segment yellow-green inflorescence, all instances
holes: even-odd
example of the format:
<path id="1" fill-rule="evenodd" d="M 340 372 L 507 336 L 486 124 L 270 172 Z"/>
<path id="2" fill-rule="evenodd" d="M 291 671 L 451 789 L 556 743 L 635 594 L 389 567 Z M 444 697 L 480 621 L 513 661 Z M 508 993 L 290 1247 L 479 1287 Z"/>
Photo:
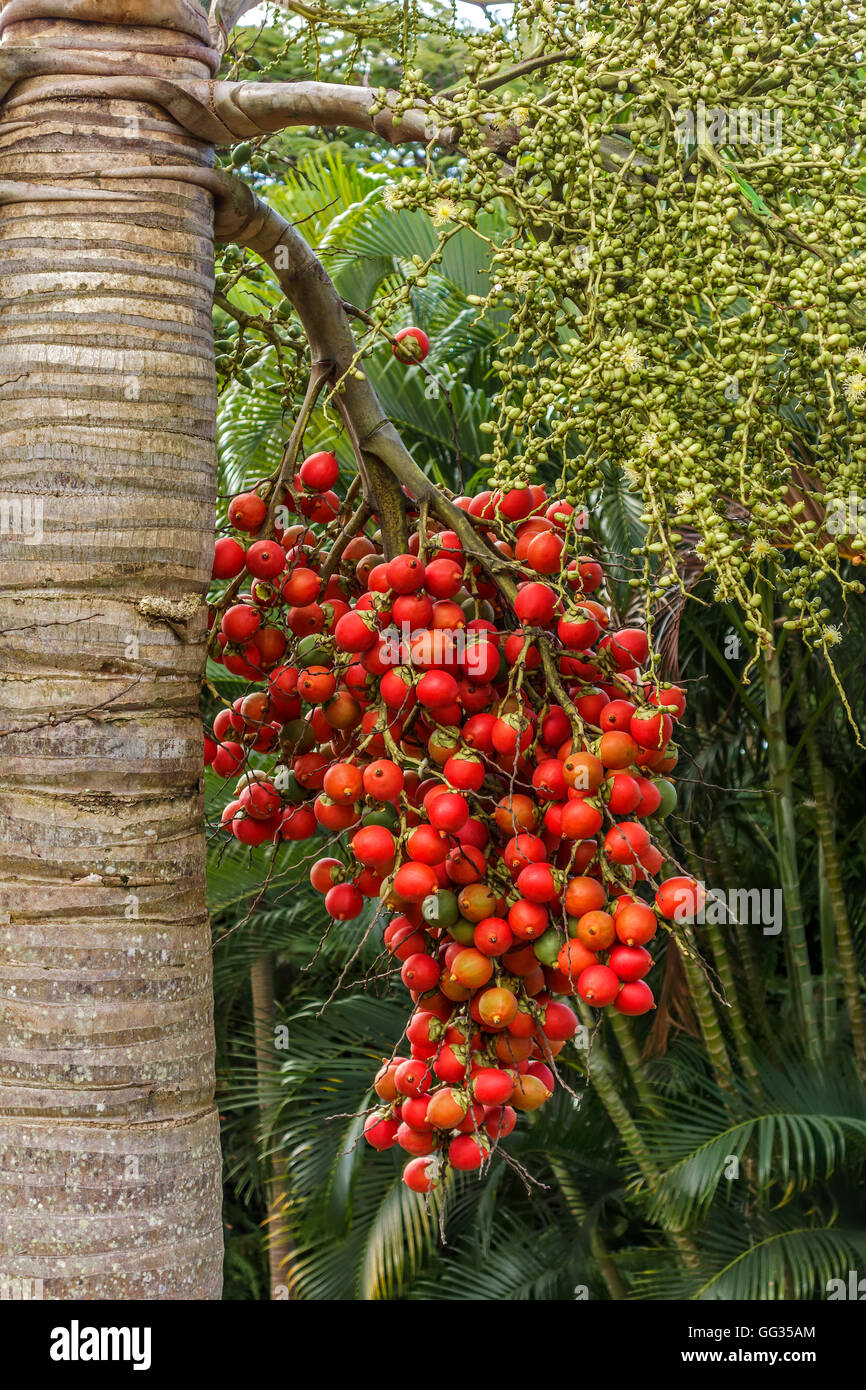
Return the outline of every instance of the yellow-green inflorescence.
<path id="1" fill-rule="evenodd" d="M 770 583 L 787 594 L 788 623 L 824 650 L 838 638 L 818 586 L 831 577 L 847 592 L 862 591 L 854 565 L 866 551 L 866 171 L 864 167 L 866 14 L 844 2 L 780 4 L 757 0 L 668 0 L 611 6 L 534 1 L 517 5 L 512 19 L 470 39 L 465 81 L 442 99 L 409 67 L 400 94 L 406 110 L 425 101 L 437 128 L 455 127 L 460 157 L 447 179 L 430 163 L 426 178 L 405 178 L 390 192 L 391 205 L 426 208 L 444 239 L 501 200 L 508 209 L 510 234 L 492 249 L 494 285 L 480 309 L 507 307 L 512 331 L 494 363 L 501 383 L 486 459 L 496 487 L 530 483 L 540 463 L 563 462 L 562 496 L 577 503 L 597 486 L 600 461 L 618 465 L 643 497 L 658 594 L 680 583 L 681 532 L 687 528 L 722 600 L 741 603 L 758 642 L 768 641 L 760 599 Z"/>

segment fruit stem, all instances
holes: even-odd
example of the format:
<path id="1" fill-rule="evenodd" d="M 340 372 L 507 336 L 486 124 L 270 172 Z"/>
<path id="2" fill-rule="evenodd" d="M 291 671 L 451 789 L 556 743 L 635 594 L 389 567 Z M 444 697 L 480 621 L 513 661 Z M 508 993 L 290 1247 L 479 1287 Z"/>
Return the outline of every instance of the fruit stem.
<path id="1" fill-rule="evenodd" d="M 316 360 L 315 355 L 303 400 L 283 454 L 279 469 L 270 484 L 270 494 L 267 514 L 261 533 L 262 538 L 269 538 L 273 536 L 275 516 L 281 501 L 283 491 L 286 486 L 291 487 L 305 431 L 319 397 L 331 374 L 333 363 L 325 359 Z"/>

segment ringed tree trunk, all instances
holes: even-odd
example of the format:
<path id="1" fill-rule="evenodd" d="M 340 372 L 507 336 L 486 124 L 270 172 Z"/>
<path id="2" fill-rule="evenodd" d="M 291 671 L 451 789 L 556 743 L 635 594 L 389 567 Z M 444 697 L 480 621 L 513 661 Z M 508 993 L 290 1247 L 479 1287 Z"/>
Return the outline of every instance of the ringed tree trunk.
<path id="1" fill-rule="evenodd" d="M 212 163 L 212 148 L 184 131 L 158 104 L 101 98 L 76 81 L 76 71 L 209 80 L 217 64 L 202 11 L 178 0 L 0 0 L 0 66 L 11 49 L 50 51 L 57 74 L 18 80 L 0 106 L 0 761 L 0 1279 L 23 1281 L 25 1296 L 52 1299 L 218 1299 L 221 1292 L 221 1170 L 214 1082 L 210 937 L 205 901 L 201 727 L 197 709 L 206 625 L 203 598 L 210 578 L 215 494 L 215 389 L 211 319 L 213 280 L 212 199 L 207 190 L 177 173 Z M 111 178 L 118 170 L 172 166 L 174 177 Z"/>
<path id="2" fill-rule="evenodd" d="M 201 726 L 196 706 L 205 653 L 205 593 L 210 579 L 215 495 L 215 383 L 212 327 L 214 194 L 226 239 L 240 238 L 266 256 L 285 240 L 290 254 L 286 280 L 315 354 L 325 340 L 327 375 L 340 378 L 355 350 L 342 307 L 325 274 L 298 237 L 236 181 L 213 172 L 213 142 L 230 143 L 259 124 L 239 106 L 246 84 L 213 83 L 226 31 L 254 0 L 215 0 L 209 24 L 191 0 L 0 0 L 0 439 L 0 999 L 0 1280 L 20 1281 L 26 1298 L 219 1298 L 221 1285 L 220 1160 L 214 1084 L 210 940 L 205 902 Z M 420 473 L 364 380 L 348 383 L 341 409 L 364 476 L 394 542 L 403 532 L 401 481 L 444 516 L 494 577 L 503 566 L 462 513 Z M 280 86 L 267 128 L 296 123 L 351 124 L 397 142 L 430 137 L 423 111 L 395 122 L 390 109 L 372 119 L 370 90 L 315 83 Z M 546 649 L 552 689 L 568 708 Z"/>

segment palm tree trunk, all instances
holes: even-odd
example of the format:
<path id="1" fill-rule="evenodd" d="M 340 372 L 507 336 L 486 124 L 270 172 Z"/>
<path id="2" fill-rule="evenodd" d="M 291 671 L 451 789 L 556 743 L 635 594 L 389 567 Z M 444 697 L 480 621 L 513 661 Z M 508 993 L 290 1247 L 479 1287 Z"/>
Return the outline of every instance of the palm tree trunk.
<path id="1" fill-rule="evenodd" d="M 723 1031 L 710 988 L 699 958 L 699 954 L 692 929 L 671 931 L 671 940 L 680 955 L 694 1011 L 716 1080 L 721 1088 L 730 1090 L 732 1072 Z M 658 831 L 658 841 L 677 862 L 668 834 Z M 702 876 L 700 869 L 692 875 L 699 880 Z"/>
<path id="2" fill-rule="evenodd" d="M 760 1031 L 760 1037 L 754 1040 L 762 1045 L 762 1050 L 766 1054 L 772 1051 L 772 1030 L 767 1014 L 765 992 L 749 926 L 745 922 L 732 923 L 740 965 L 746 983 L 751 1021 Z M 719 883 L 737 883 L 737 873 L 721 828 L 717 826 L 712 838 L 712 855 L 719 872 Z"/>
<path id="3" fill-rule="evenodd" d="M 658 1100 L 646 1074 L 646 1065 L 640 1056 L 640 1050 L 629 1019 L 620 1013 L 610 1010 L 609 1021 L 638 1096 L 641 1103 L 651 1110 L 658 1108 Z"/>
<path id="4" fill-rule="evenodd" d="M 281 1302 L 285 1290 L 289 1299 L 296 1297 L 290 1270 L 293 1248 L 288 1229 L 287 1199 L 288 1195 L 287 1168 L 284 1157 L 278 1154 L 273 1159 L 270 1176 L 267 1181 L 267 1244 L 270 1273 L 271 1298 Z M 273 960 L 269 953 L 256 961 L 251 970 L 251 982 L 256 1058 L 263 1140 L 266 1134 L 269 1110 L 268 1085 L 274 1065 L 274 1047 L 275 1003 Z"/>
<path id="5" fill-rule="evenodd" d="M 824 843 L 819 836 L 818 847 L 818 887 L 819 929 L 822 966 L 821 977 L 821 1009 L 822 1031 L 826 1046 L 831 1049 L 839 1037 L 840 1009 L 843 993 L 837 958 L 837 936 L 833 898 L 829 887 Z"/>
<path id="6" fill-rule="evenodd" d="M 0 658 L 4 672 L 0 707 L 0 1273 L 41 1283 L 46 1299 L 218 1299 L 222 1288 L 221 1167 L 216 1109 L 209 926 L 205 904 L 201 726 L 198 711 L 215 501 L 212 207 L 209 195 L 183 179 L 111 178 L 121 168 L 208 163 L 211 149 L 183 132 L 158 106 L 100 99 L 97 78 L 58 77 L 19 81 L 0 107 L 0 180 L 41 185 L 26 201 L 0 205 L 4 332 L 0 345 Z M 116 23 L 66 23 L 70 0 L 56 0 L 51 18 L 0 3 L 3 45 L 47 45 L 62 66 L 210 76 L 204 19 L 189 5 L 163 0 L 156 9 L 140 0 L 76 0 L 75 18 Z M 53 191 L 74 186 L 81 194 L 62 202 Z"/>
<path id="7" fill-rule="evenodd" d="M 819 843 L 822 898 L 822 971 L 824 978 L 825 1028 L 833 1027 L 829 1016 L 833 1003 L 833 984 L 840 970 L 858 1070 L 862 1078 L 866 1080 L 866 1027 L 856 954 L 842 879 L 831 801 L 828 792 L 828 775 L 823 763 L 814 728 L 806 733 L 805 742 L 815 809 L 815 817 Z M 811 713 L 804 679 L 799 679 L 797 686 L 799 713 L 804 726 L 808 725 Z M 798 651 L 795 661 L 802 661 Z"/>
<path id="8" fill-rule="evenodd" d="M 757 1086 L 757 1073 L 752 1056 L 751 1043 L 741 1007 L 737 985 L 726 943 L 724 929 L 708 911 L 703 929 L 710 947 L 727 1008 L 723 1010 L 728 1019 L 735 1044 L 737 1057 L 743 1073 L 752 1087 Z M 709 1028 L 715 1044 L 714 1020 L 718 1023 L 716 1009 L 705 979 L 702 980 L 701 1001 L 695 998 L 695 1005 L 707 1045 L 712 1054 L 706 1028 Z M 683 840 L 688 852 L 690 868 L 695 876 L 700 876 L 690 827 L 686 824 L 682 830 Z M 693 994 L 697 985 L 693 963 L 685 960 L 685 968 Z M 714 1061 L 721 1062 L 721 1054 L 718 1050 Z"/>
<path id="9" fill-rule="evenodd" d="M 628 1296 L 628 1288 L 619 1271 L 614 1258 L 596 1221 L 592 1221 L 588 1228 L 588 1238 L 590 1249 L 612 1300 L 625 1300 Z M 563 1163 L 551 1159 L 551 1169 L 556 1177 L 564 1200 L 579 1229 L 587 1221 L 588 1211 L 583 1195 Z"/>
<path id="10" fill-rule="evenodd" d="M 674 938 L 682 959 L 694 1010 L 717 1083 L 722 1089 L 731 1090 L 732 1070 L 721 1024 L 711 991 L 702 968 L 697 959 L 697 949 L 682 941 L 678 935 Z"/>
<path id="11" fill-rule="evenodd" d="M 707 938 L 728 1008 L 727 1014 L 736 1047 L 737 1057 L 744 1075 L 753 1087 L 757 1085 L 758 1077 L 752 1054 L 752 1044 L 740 1003 L 737 983 L 725 940 L 724 929 L 721 924 L 708 921 L 705 926 Z"/>
<path id="12" fill-rule="evenodd" d="M 588 1064 L 590 1080 L 630 1156 L 635 1163 L 648 1190 L 658 1198 L 662 1175 L 645 1143 L 638 1127 L 620 1094 L 615 1070 L 600 1039 L 596 1037 Z M 674 1247 L 688 1267 L 696 1263 L 696 1250 L 690 1238 L 673 1222 L 665 1222 L 665 1229 Z M 578 1002 L 578 1011 L 584 1024 L 592 1032 L 594 1028 L 594 1019 L 591 1011 L 585 1004 Z M 659 1203 L 664 1211 L 663 1198 Z"/>
<path id="13" fill-rule="evenodd" d="M 762 658 L 768 734 L 768 751 L 773 814 L 780 878 L 786 917 L 785 946 L 789 980 L 793 998 L 795 1015 L 802 1033 L 807 1054 L 815 1061 L 820 1057 L 821 1041 L 814 996 L 814 982 L 810 967 L 799 876 L 793 790 L 790 766 L 791 752 L 787 736 L 781 672 L 778 649 Z"/>

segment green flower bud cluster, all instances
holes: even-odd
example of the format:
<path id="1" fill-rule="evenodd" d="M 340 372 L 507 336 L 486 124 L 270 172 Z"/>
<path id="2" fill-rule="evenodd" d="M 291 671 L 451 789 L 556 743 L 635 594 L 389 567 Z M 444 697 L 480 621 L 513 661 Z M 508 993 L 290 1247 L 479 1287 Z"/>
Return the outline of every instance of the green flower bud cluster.
<path id="1" fill-rule="evenodd" d="M 642 499 L 657 596 L 680 583 L 685 549 L 692 546 L 725 600 L 742 604 L 747 627 L 767 642 L 760 597 L 768 580 L 785 593 L 791 621 L 812 645 L 827 646 L 826 580 L 848 593 L 862 591 L 853 566 L 866 551 L 866 535 L 828 526 L 827 513 L 835 497 L 866 497 L 866 189 L 862 160 L 866 16 L 843 0 L 808 7 L 757 0 L 656 0 L 628 6 L 525 0 L 493 29 L 472 39 L 464 83 L 438 100 L 409 70 L 400 93 L 407 109 L 423 99 L 438 125 L 457 129 L 462 158 L 452 177 L 405 178 L 392 193 L 393 207 L 424 207 L 440 225 L 440 248 L 459 225 L 477 228 L 479 214 L 496 206 L 507 208 L 509 233 L 491 248 L 492 287 L 480 307 L 507 312 L 509 332 L 496 346 L 497 397 L 485 458 L 497 487 L 525 485 L 556 460 L 565 499 L 589 498 L 603 466 L 621 468 Z M 496 75 L 531 50 L 557 60 L 523 67 L 500 85 Z M 408 267 L 406 294 L 424 282 L 436 258 Z"/>
<path id="2" fill-rule="evenodd" d="M 267 276 L 259 262 L 233 244 L 220 247 L 216 269 L 214 310 L 216 366 L 220 387 L 225 388 L 233 382 L 248 390 L 254 388 L 277 398 L 285 409 L 292 410 L 297 391 L 303 389 L 306 370 L 307 343 L 287 302 L 281 299 L 275 306 L 263 292 Z M 251 295 L 255 295 L 254 308 L 240 308 L 241 299 L 248 303 Z M 230 294 L 237 288 L 244 292 L 243 296 Z"/>

